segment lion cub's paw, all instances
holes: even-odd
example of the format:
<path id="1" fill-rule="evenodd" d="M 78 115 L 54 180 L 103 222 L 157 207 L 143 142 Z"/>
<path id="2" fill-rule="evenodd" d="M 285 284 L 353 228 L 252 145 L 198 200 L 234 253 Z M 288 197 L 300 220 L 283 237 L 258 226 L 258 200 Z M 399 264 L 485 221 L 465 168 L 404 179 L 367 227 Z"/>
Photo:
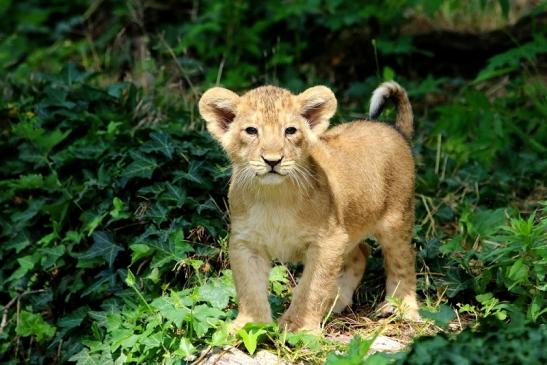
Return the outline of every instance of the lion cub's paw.
<path id="1" fill-rule="evenodd" d="M 321 333 L 320 324 L 319 322 L 315 323 L 309 322 L 311 321 L 306 321 L 299 317 L 285 313 L 278 321 L 279 330 L 282 331 L 293 332 L 304 331 L 317 334 Z"/>
<path id="2" fill-rule="evenodd" d="M 236 333 L 248 323 L 271 323 L 273 322 L 270 318 L 269 320 L 265 318 L 262 320 L 255 320 L 249 316 L 242 315 L 238 315 L 234 321 L 229 325 L 229 332 L 230 334 L 234 334 Z"/>

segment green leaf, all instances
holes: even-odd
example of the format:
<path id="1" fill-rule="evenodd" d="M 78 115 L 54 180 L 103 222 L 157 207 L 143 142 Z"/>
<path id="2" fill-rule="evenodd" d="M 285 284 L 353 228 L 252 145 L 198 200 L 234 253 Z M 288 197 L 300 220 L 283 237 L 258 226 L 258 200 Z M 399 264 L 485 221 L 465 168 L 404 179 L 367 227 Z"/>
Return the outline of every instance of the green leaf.
<path id="1" fill-rule="evenodd" d="M 187 253 L 194 251 L 192 247 L 184 238 L 183 230 L 177 230 L 175 231 L 161 233 L 160 237 L 153 239 L 145 239 L 143 238 L 139 239 L 139 243 L 143 243 L 155 249 L 158 253 L 152 264 L 153 268 L 162 266 L 169 262 L 175 261 L 177 262 L 185 258 Z"/>
<path id="2" fill-rule="evenodd" d="M 478 210 L 472 213 L 469 220 L 470 223 L 469 228 L 470 233 L 484 237 L 492 234 L 499 230 L 501 226 L 505 225 L 505 209 L 499 209 L 491 210 L 485 209 L 487 210 Z"/>
<path id="3" fill-rule="evenodd" d="M 181 356 L 185 359 L 187 359 L 193 354 L 196 352 L 196 349 L 192 344 L 188 338 L 184 337 L 182 337 L 180 341 L 178 350 L 176 352 L 177 355 Z"/>
<path id="4" fill-rule="evenodd" d="M 151 306 L 158 310 L 161 315 L 168 320 L 174 324 L 177 328 L 181 328 L 183 321 L 188 318 L 191 310 L 181 305 L 176 306 L 171 299 L 164 297 L 159 297 L 152 301 Z"/>
<path id="5" fill-rule="evenodd" d="M 45 130 L 39 126 L 36 119 L 30 119 L 17 123 L 12 126 L 12 132 L 16 135 L 20 137 L 28 140 L 33 141 L 37 139 L 42 136 L 45 132 Z"/>
<path id="6" fill-rule="evenodd" d="M 136 279 L 134 275 L 131 271 L 132 270 L 128 270 L 127 272 L 126 281 L 125 279 L 126 284 L 130 287 L 135 287 L 136 283 Z"/>
<path id="7" fill-rule="evenodd" d="M 387 66 L 385 66 L 383 70 L 383 80 L 386 81 L 391 81 L 394 79 L 395 75 L 395 73 L 393 69 Z"/>
<path id="8" fill-rule="evenodd" d="M 76 362 L 76 365 L 108 365 L 109 363 L 104 361 L 104 359 L 101 355 L 97 353 L 91 354 L 87 348 L 81 349 L 81 351 L 69 358 L 69 361 Z"/>
<path id="9" fill-rule="evenodd" d="M 161 332 L 156 332 L 148 336 L 141 336 L 139 343 L 145 346 L 145 349 L 149 349 L 156 348 L 160 347 L 162 343 L 162 337 L 163 337 Z"/>
<path id="10" fill-rule="evenodd" d="M 225 312 L 219 309 L 210 307 L 206 305 L 198 305 L 193 308 L 191 312 L 191 319 L 192 325 L 198 337 L 202 337 L 206 334 L 208 330 L 215 327 L 220 321 L 220 319 L 225 317 Z"/>
<path id="11" fill-rule="evenodd" d="M 37 263 L 40 258 L 36 255 L 27 255 L 17 259 L 18 265 L 19 263 L 19 268 L 15 271 L 12 274 L 8 279 L 8 281 L 18 280 L 25 276 Z"/>
<path id="12" fill-rule="evenodd" d="M 72 132 L 69 130 L 62 132 L 58 130 L 53 130 L 55 131 L 48 132 L 38 138 L 36 138 L 34 142 L 39 149 L 44 153 L 49 153 L 55 146 L 61 142 Z"/>
<path id="13" fill-rule="evenodd" d="M 116 351 L 120 347 L 124 348 L 131 347 L 137 342 L 138 337 L 134 335 L 134 331 L 132 329 L 122 328 L 115 328 L 110 334 L 110 338 L 109 340 L 111 344 L 110 346 L 112 351 Z"/>
<path id="14" fill-rule="evenodd" d="M 172 201 L 180 207 L 181 206 L 185 203 L 186 199 L 186 192 L 182 187 L 175 185 L 170 182 L 165 183 L 166 190 L 164 194 L 162 194 L 161 198 L 165 200 Z"/>
<path id="15" fill-rule="evenodd" d="M 230 344 L 230 324 L 227 322 L 222 322 L 217 328 L 213 334 L 211 338 L 211 340 L 209 344 L 214 347 L 222 347 L 222 346 Z"/>
<path id="16" fill-rule="evenodd" d="M 131 262 L 132 264 L 136 262 L 141 258 L 150 256 L 153 252 L 153 249 L 149 246 L 145 244 L 133 244 L 129 246 L 131 247 L 130 248 L 133 252 L 131 258 Z"/>
<path id="17" fill-rule="evenodd" d="M 92 211 L 85 211 L 81 216 L 82 221 L 84 221 L 84 229 L 87 233 L 88 237 L 89 236 L 98 228 L 98 226 L 102 224 L 102 222 L 107 215 L 109 213 L 103 212 L 99 212 L 99 213 Z"/>
<path id="18" fill-rule="evenodd" d="M 499 3 L 502 10 L 502 13 L 505 18 L 508 19 L 510 8 L 510 4 L 509 0 L 498 0 L 498 4 Z"/>
<path id="19" fill-rule="evenodd" d="M 511 284 L 507 287 L 511 290 L 512 288 L 520 283 L 528 281 L 529 266 L 525 264 L 524 258 L 520 258 L 511 265 L 508 271 L 508 278 L 512 280 L 512 283 L 505 283 L 507 284 Z"/>
<path id="20" fill-rule="evenodd" d="M 69 329 L 75 328 L 81 325 L 89 310 L 89 306 L 83 306 L 68 314 L 62 317 L 57 323 L 58 326 L 62 328 Z"/>
<path id="21" fill-rule="evenodd" d="M 322 346 L 321 337 L 317 335 L 312 333 L 302 332 L 298 332 L 296 333 L 287 333 L 287 341 L 290 345 L 295 347 L 298 346 L 303 347 L 309 349 L 313 351 L 320 351 Z"/>
<path id="22" fill-rule="evenodd" d="M 14 181 L 10 183 L 10 186 L 15 189 L 35 189 L 43 187 L 44 181 L 42 174 L 28 174 L 19 176 L 19 179 Z"/>
<path id="23" fill-rule="evenodd" d="M 325 365 L 342 365 L 340 364 L 349 365 L 354 365 L 367 364 L 364 360 L 371 346 L 379 333 L 375 333 L 372 337 L 368 339 L 364 339 L 359 336 L 354 336 L 350 342 L 346 353 L 340 355 L 333 353 L 329 354 L 326 360 Z"/>
<path id="24" fill-rule="evenodd" d="M 90 259 L 98 257 L 103 257 L 111 268 L 116 257 L 120 251 L 124 251 L 123 248 L 115 244 L 112 239 L 111 235 L 105 232 L 101 231 L 93 232 L 93 237 L 94 241 L 93 245 L 85 252 L 78 255 L 78 259 Z"/>
<path id="25" fill-rule="evenodd" d="M 128 165 L 122 173 L 123 177 L 129 180 L 136 177 L 150 179 L 154 171 L 158 166 L 158 165 L 155 159 L 151 157 L 147 157 L 139 153 L 133 152 L 132 151 L 131 155 L 133 159 L 132 163 Z"/>
<path id="26" fill-rule="evenodd" d="M 113 200 L 113 208 L 110 212 L 110 214 L 114 220 L 125 219 L 129 217 L 130 217 L 130 213 L 128 212 L 126 207 L 123 201 L 116 197 Z"/>
<path id="27" fill-rule="evenodd" d="M 214 307 L 220 309 L 224 309 L 228 305 L 230 298 L 235 297 L 235 290 L 232 284 L 220 278 L 213 279 L 209 279 L 206 284 L 199 286 L 199 295 L 200 299 L 209 303 Z"/>
<path id="28" fill-rule="evenodd" d="M 248 330 L 244 328 L 240 329 L 237 333 L 242 340 L 245 347 L 249 354 L 253 355 L 257 348 L 258 342 L 260 336 L 267 333 L 267 331 L 263 329 L 259 329 L 253 328 Z"/>
<path id="29" fill-rule="evenodd" d="M 44 320 L 41 315 L 26 311 L 22 310 L 20 314 L 18 324 L 16 328 L 16 333 L 21 336 L 26 337 L 31 336 L 35 336 L 38 342 L 43 342 L 44 340 L 52 338 L 56 332 L 56 328 L 45 321 Z"/>
<path id="30" fill-rule="evenodd" d="M 437 311 L 433 311 L 425 309 L 420 309 L 420 315 L 425 318 L 433 320 L 437 326 L 444 328 L 448 327 L 450 321 L 456 318 L 456 316 L 453 309 L 445 304 L 441 304 Z"/>
<path id="31" fill-rule="evenodd" d="M 162 154 L 169 159 L 172 159 L 173 153 L 175 149 L 173 142 L 170 136 L 162 131 L 159 132 L 154 132 L 150 134 L 151 141 L 146 142 L 143 146 L 139 149 L 144 152 L 158 152 Z"/>

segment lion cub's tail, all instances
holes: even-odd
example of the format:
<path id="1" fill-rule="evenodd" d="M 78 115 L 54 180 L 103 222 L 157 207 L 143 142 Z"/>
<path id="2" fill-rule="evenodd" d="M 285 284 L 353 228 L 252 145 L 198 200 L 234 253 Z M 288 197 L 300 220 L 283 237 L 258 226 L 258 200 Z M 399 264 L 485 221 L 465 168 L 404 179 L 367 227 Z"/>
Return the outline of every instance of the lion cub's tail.
<path id="1" fill-rule="evenodd" d="M 395 103 L 397 112 L 395 126 L 407 139 L 411 139 L 413 132 L 413 115 L 412 108 L 405 89 L 397 83 L 393 81 L 389 81 L 382 84 L 374 90 L 370 103 L 369 114 L 369 119 L 377 119 L 384 107 L 387 100 L 390 99 Z"/>

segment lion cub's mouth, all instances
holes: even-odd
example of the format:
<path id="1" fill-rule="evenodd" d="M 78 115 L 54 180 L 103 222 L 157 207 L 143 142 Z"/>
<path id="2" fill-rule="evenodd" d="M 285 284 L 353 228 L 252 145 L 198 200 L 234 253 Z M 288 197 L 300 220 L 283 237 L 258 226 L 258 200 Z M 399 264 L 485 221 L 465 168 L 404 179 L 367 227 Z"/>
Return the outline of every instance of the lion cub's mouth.
<path id="1" fill-rule="evenodd" d="M 271 170 L 266 173 L 261 175 L 259 175 L 260 179 L 261 184 L 273 185 L 281 183 L 284 179 L 285 175 L 273 170 Z"/>

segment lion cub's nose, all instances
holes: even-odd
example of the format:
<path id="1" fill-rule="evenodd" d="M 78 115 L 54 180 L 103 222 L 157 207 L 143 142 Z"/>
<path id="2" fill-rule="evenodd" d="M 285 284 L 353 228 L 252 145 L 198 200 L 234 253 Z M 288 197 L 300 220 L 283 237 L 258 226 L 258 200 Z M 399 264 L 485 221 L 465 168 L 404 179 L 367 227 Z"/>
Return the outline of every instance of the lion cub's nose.
<path id="1" fill-rule="evenodd" d="M 282 156 L 278 159 L 275 159 L 268 156 L 268 158 L 266 158 L 263 156 L 261 156 L 265 163 L 269 165 L 272 169 L 278 164 L 281 162 L 283 157 Z"/>

